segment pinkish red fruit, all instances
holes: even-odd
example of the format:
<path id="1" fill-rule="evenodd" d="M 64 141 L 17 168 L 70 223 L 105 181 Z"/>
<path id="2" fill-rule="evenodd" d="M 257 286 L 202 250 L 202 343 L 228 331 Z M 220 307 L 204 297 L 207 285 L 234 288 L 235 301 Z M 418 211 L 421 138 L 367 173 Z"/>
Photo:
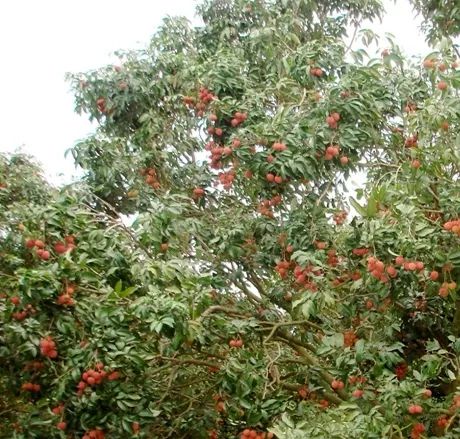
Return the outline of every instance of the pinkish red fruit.
<path id="1" fill-rule="evenodd" d="M 413 404 L 408 407 L 408 412 L 411 414 L 421 414 L 423 412 L 423 408 L 419 405 Z"/>

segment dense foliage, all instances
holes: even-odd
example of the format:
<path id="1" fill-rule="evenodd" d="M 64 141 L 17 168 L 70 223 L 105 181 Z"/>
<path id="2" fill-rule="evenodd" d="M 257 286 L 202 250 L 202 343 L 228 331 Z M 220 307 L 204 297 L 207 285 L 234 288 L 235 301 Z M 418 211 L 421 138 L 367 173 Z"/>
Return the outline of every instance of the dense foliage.
<path id="1" fill-rule="evenodd" d="M 424 21 L 422 26 L 427 35 L 428 39 L 433 42 L 440 39 L 442 37 L 455 37 L 460 35 L 460 4 L 455 0 L 410 0 L 415 10 L 422 15 Z"/>
<path id="2" fill-rule="evenodd" d="M 48 186 L 31 159 L 22 155 L 2 156 L 0 164 L 0 315 L 3 323 L 0 329 L 0 436 L 7 438 L 280 438 L 396 438 L 459 437 L 460 391 L 460 166 L 460 72 L 451 40 L 443 39 L 424 60 L 405 59 L 392 39 L 372 55 L 377 39 L 370 29 L 359 29 L 362 19 L 377 19 L 383 12 L 379 1 L 359 0 L 319 2 L 308 0 L 207 0 L 198 8 L 203 25 L 194 28 L 183 18 L 167 18 L 144 51 L 120 52 L 120 65 L 69 76 L 76 95 L 76 109 L 99 123 L 95 134 L 77 144 L 70 152 L 85 174 L 81 182 L 61 189 Z M 356 38 L 346 45 L 344 38 L 350 26 L 356 27 Z"/>

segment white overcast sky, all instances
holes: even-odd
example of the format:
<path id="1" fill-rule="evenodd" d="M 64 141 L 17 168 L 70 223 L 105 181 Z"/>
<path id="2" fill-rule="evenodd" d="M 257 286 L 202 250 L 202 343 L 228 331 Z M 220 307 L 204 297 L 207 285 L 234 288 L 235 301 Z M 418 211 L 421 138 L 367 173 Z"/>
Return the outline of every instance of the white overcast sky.
<path id="1" fill-rule="evenodd" d="M 130 49 L 144 47 L 165 15 L 184 15 L 193 20 L 196 0 L 188 0 L 60 0 L 2 0 L 0 4 L 0 52 L 2 59 L 0 70 L 1 99 L 0 106 L 0 152 L 13 151 L 19 148 L 35 156 L 42 164 L 48 176 L 55 182 L 68 181 L 75 172 L 71 157 L 64 159 L 64 152 L 79 139 L 83 138 L 94 129 L 85 118 L 73 113 L 73 98 L 69 91 L 69 86 L 64 80 L 65 73 L 84 71 L 115 61 L 113 52 L 118 49 Z M 423 54 L 428 50 L 418 29 L 419 21 L 415 19 L 407 0 L 396 0 L 396 6 L 392 0 L 387 2 L 387 14 L 382 24 L 372 28 L 380 33 L 387 32 L 394 34 L 398 43 L 408 55 Z"/>

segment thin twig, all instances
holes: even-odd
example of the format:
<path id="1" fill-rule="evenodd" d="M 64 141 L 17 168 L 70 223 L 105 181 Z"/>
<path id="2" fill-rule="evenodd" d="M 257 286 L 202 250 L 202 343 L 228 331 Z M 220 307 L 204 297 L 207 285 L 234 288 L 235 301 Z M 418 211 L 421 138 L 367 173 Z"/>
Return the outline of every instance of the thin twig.
<path id="1" fill-rule="evenodd" d="M 212 363 L 207 361 L 194 359 L 180 359 L 178 358 L 166 357 L 161 356 L 156 358 L 166 361 L 170 361 L 174 363 L 181 364 L 190 364 L 214 368 L 219 368 L 220 364 L 216 363 Z"/>
<path id="2" fill-rule="evenodd" d="M 140 242 L 129 228 L 124 224 L 122 219 L 120 215 L 116 209 L 109 203 L 93 193 L 90 195 L 97 199 L 111 211 L 115 214 L 119 222 L 115 223 L 125 231 L 132 240 L 134 242 L 145 252 L 147 256 L 153 259 L 154 255 Z"/>
<path id="3" fill-rule="evenodd" d="M 356 23 L 354 29 L 353 34 L 351 40 L 344 53 L 345 56 L 350 50 L 357 34 L 358 28 L 359 28 L 357 24 Z"/>
<path id="4" fill-rule="evenodd" d="M 316 202 L 316 206 L 319 206 L 321 203 L 323 199 L 327 194 L 331 188 L 333 182 L 329 181 L 326 187 L 320 195 L 317 201 Z"/>

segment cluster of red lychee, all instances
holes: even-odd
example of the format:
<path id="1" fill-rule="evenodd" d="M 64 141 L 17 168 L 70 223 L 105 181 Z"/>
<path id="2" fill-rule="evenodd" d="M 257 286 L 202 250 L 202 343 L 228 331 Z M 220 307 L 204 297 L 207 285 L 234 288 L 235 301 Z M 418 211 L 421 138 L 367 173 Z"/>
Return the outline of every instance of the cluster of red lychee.
<path id="1" fill-rule="evenodd" d="M 366 309 L 370 309 L 374 308 L 375 305 L 374 302 L 371 301 L 373 300 L 367 299 L 365 303 L 364 302 L 364 307 L 365 305 Z"/>
<path id="2" fill-rule="evenodd" d="M 214 100 L 217 97 L 212 93 L 205 87 L 201 87 L 199 92 L 198 93 L 198 102 L 195 107 L 196 114 L 199 118 L 204 116 L 204 111 L 210 102 Z"/>
<path id="3" fill-rule="evenodd" d="M 385 283 L 389 281 L 389 278 L 393 278 L 397 276 L 397 271 L 395 267 L 391 265 L 387 266 L 380 260 L 375 257 L 369 257 L 367 261 L 367 268 L 371 276 Z"/>
<path id="4" fill-rule="evenodd" d="M 218 146 L 214 141 L 210 141 L 205 145 L 205 149 L 211 152 L 210 161 L 210 167 L 213 169 L 221 169 L 225 166 L 221 159 L 225 159 L 231 157 L 233 153 L 233 148 L 229 146 Z M 238 139 L 234 139 L 232 143 L 233 147 L 237 147 L 242 143 Z M 234 169 L 227 172 L 229 172 L 234 175 Z M 235 165 L 235 161 L 233 164 Z"/>
<path id="5" fill-rule="evenodd" d="M 257 212 L 264 216 L 269 217 L 267 218 L 272 218 L 274 217 L 274 213 L 271 206 L 270 200 L 263 200 L 259 205 L 257 209 Z"/>
<path id="6" fill-rule="evenodd" d="M 344 389 L 345 385 L 343 381 L 339 379 L 333 379 L 331 383 L 331 387 L 334 391 L 338 391 Z"/>
<path id="7" fill-rule="evenodd" d="M 418 134 L 414 134 L 406 138 L 404 145 L 405 147 L 410 148 L 415 148 L 419 145 L 417 145 L 418 139 Z"/>
<path id="8" fill-rule="evenodd" d="M 246 120 L 248 116 L 247 113 L 236 112 L 234 115 L 232 120 L 231 121 L 231 126 L 234 127 L 235 127 L 242 123 Z"/>
<path id="9" fill-rule="evenodd" d="M 61 402 L 61 404 L 51 409 L 52 413 L 57 416 L 59 416 L 63 415 L 65 407 Z M 67 423 L 61 419 L 61 421 L 56 424 L 56 428 L 62 431 L 64 431 L 67 427 Z"/>
<path id="10" fill-rule="evenodd" d="M 229 345 L 230 347 L 239 348 L 243 347 L 244 342 L 243 341 L 241 338 L 234 338 L 229 341 Z"/>
<path id="11" fill-rule="evenodd" d="M 194 108 L 197 116 L 202 118 L 204 115 L 204 111 L 210 102 L 215 99 L 215 95 L 206 88 L 205 87 L 201 87 L 198 94 L 198 103 L 196 98 L 192 96 L 186 96 L 183 98 L 183 102 L 186 106 L 190 108 Z"/>
<path id="12" fill-rule="evenodd" d="M 419 272 L 424 270 L 424 264 L 422 261 L 412 260 L 405 259 L 403 256 L 397 256 L 395 259 L 395 264 L 402 267 L 404 270 L 409 271 L 419 271 Z"/>
<path id="13" fill-rule="evenodd" d="M 303 385 L 305 386 L 301 386 L 297 391 L 298 394 L 301 399 L 308 399 L 309 395 L 310 397 L 310 392 L 307 386 Z"/>
<path id="14" fill-rule="evenodd" d="M 328 125 L 330 129 L 337 129 L 338 123 L 341 118 L 339 113 L 337 112 L 332 112 L 326 118 L 326 122 Z"/>
<path id="15" fill-rule="evenodd" d="M 282 184 L 284 180 L 283 179 L 280 175 L 276 175 L 272 173 L 267 173 L 266 176 L 266 181 L 268 181 L 270 183 Z"/>
<path id="16" fill-rule="evenodd" d="M 195 97 L 189 96 L 184 96 L 182 100 L 185 106 L 186 105 L 188 107 L 192 107 L 194 106 L 196 101 Z"/>
<path id="17" fill-rule="evenodd" d="M 75 303 L 73 297 L 74 291 L 75 293 L 76 286 L 72 284 L 67 284 L 64 288 L 63 292 L 59 295 L 56 302 L 60 305 L 65 306 L 73 306 Z"/>
<path id="18" fill-rule="evenodd" d="M 436 424 L 437 426 L 442 429 L 446 429 L 445 428 L 449 423 L 449 418 L 447 415 L 443 415 L 438 418 L 437 417 Z"/>
<path id="19" fill-rule="evenodd" d="M 232 146 L 235 148 L 239 148 L 241 145 L 241 140 L 237 138 L 234 138 L 232 141 Z"/>
<path id="20" fill-rule="evenodd" d="M 52 413 L 56 415 L 60 415 L 63 414 L 65 408 L 63 403 L 62 405 L 62 403 L 57 406 L 56 406 L 51 409 Z"/>
<path id="21" fill-rule="evenodd" d="M 421 423 L 417 423 L 412 427 L 410 439 L 419 439 L 421 436 L 425 431 L 425 426 Z"/>
<path id="22" fill-rule="evenodd" d="M 224 412 L 226 409 L 224 398 L 219 394 L 214 394 L 212 398 L 215 402 L 215 410 L 220 413 Z"/>
<path id="23" fill-rule="evenodd" d="M 248 239 L 245 239 L 243 244 L 242 245 L 245 249 L 247 253 L 252 254 L 256 252 L 257 250 L 257 245 L 255 239 L 251 238 L 246 238 Z M 216 294 L 215 292 L 214 290 L 214 294 Z"/>
<path id="24" fill-rule="evenodd" d="M 322 69 L 318 67 L 311 67 L 310 70 L 310 74 L 313 76 L 317 77 L 321 77 L 323 74 L 324 73 Z"/>
<path id="25" fill-rule="evenodd" d="M 32 315 L 36 314 L 36 311 L 34 307 L 30 304 L 28 304 L 23 310 L 14 312 L 12 315 L 12 318 L 17 321 L 21 321 L 23 320 L 30 315 Z M 21 300 L 19 296 L 14 296 L 10 298 L 11 303 L 15 306 L 19 306 L 21 302 Z"/>
<path id="26" fill-rule="evenodd" d="M 421 414 L 423 413 L 423 409 L 422 406 L 415 404 L 411 404 L 413 405 L 409 405 L 408 410 L 409 414 Z"/>
<path id="27" fill-rule="evenodd" d="M 223 129 L 219 127 L 217 128 L 216 128 L 212 126 L 210 128 L 209 126 L 207 130 L 208 134 L 218 136 L 216 137 L 221 137 L 223 134 Z"/>
<path id="28" fill-rule="evenodd" d="M 406 377 L 408 371 L 408 367 L 407 363 L 403 362 L 404 363 L 400 363 L 395 367 L 394 372 L 396 376 L 400 381 Z"/>
<path id="29" fill-rule="evenodd" d="M 351 280 L 356 281 L 362 278 L 361 272 L 356 270 L 357 271 L 347 273 L 347 275 Z"/>
<path id="30" fill-rule="evenodd" d="M 146 184 L 153 188 L 154 189 L 159 189 L 161 185 L 158 179 L 157 173 L 155 169 L 151 168 L 145 168 L 140 170 L 141 176 L 145 176 L 144 180 Z"/>
<path id="31" fill-rule="evenodd" d="M 433 69 L 437 68 L 440 72 L 444 72 L 450 67 L 444 62 L 439 63 L 439 60 L 432 58 L 428 58 L 423 61 L 423 67 L 426 69 Z M 455 61 L 455 62 L 451 63 L 450 68 L 454 69 L 458 68 L 459 63 Z"/>
<path id="32" fill-rule="evenodd" d="M 63 254 L 67 252 L 72 251 L 76 246 L 75 242 L 75 238 L 73 235 L 69 235 L 64 238 L 64 241 L 59 241 L 54 244 L 54 249 L 57 254 Z"/>
<path id="33" fill-rule="evenodd" d="M 323 241 L 315 240 L 314 243 L 315 247 L 319 250 L 323 250 L 327 248 L 327 243 Z"/>
<path id="34" fill-rule="evenodd" d="M 404 108 L 405 113 L 409 113 L 417 111 L 417 104 L 414 102 L 407 102 Z M 392 127 L 391 130 L 394 133 L 399 134 L 403 134 L 403 129 L 399 127 Z"/>
<path id="35" fill-rule="evenodd" d="M 236 176 L 235 170 L 234 169 L 230 169 L 230 170 L 225 172 L 221 172 L 218 176 L 219 183 L 223 185 L 224 189 L 230 189 L 233 183 Z"/>
<path id="36" fill-rule="evenodd" d="M 436 86 L 440 91 L 443 91 L 447 89 L 448 87 L 448 83 L 446 81 L 442 80 L 438 82 Z"/>
<path id="37" fill-rule="evenodd" d="M 268 205 L 273 207 L 277 206 L 281 204 L 283 200 L 281 195 L 280 194 L 276 194 L 278 195 L 274 195 L 270 200 L 265 200 L 263 201 L 268 201 Z"/>
<path id="38" fill-rule="evenodd" d="M 292 266 L 292 263 L 289 261 L 285 260 L 281 260 L 279 261 L 278 261 L 275 267 L 275 271 L 277 271 L 281 278 L 284 279 L 288 276 L 290 267 Z"/>
<path id="39" fill-rule="evenodd" d="M 331 249 L 327 251 L 327 261 L 326 261 L 329 266 L 333 267 L 337 266 L 339 262 L 339 258 L 335 249 Z"/>
<path id="40" fill-rule="evenodd" d="M 457 220 L 453 220 L 445 222 L 443 225 L 444 230 L 451 232 L 455 234 L 460 237 L 460 219 L 455 219 Z"/>
<path id="41" fill-rule="evenodd" d="M 67 426 L 67 423 L 65 421 L 61 421 L 56 424 L 56 428 L 62 431 L 66 430 Z"/>
<path id="42" fill-rule="evenodd" d="M 333 221 L 338 225 L 342 225 L 345 221 L 347 217 L 347 212 L 342 210 L 343 211 L 341 211 L 334 213 L 333 217 Z"/>
<path id="43" fill-rule="evenodd" d="M 455 290 L 457 285 L 456 282 L 452 282 L 454 281 L 450 282 L 443 282 L 440 288 L 439 289 L 439 293 L 438 291 L 439 296 L 444 298 L 448 296 L 450 292 L 451 292 Z"/>
<path id="44" fill-rule="evenodd" d="M 451 407 L 450 406 L 451 411 L 455 410 L 460 408 L 460 395 L 458 394 L 456 395 L 454 395 Z"/>
<path id="45" fill-rule="evenodd" d="M 205 149 L 211 152 L 210 161 L 210 167 L 213 169 L 221 169 L 223 166 L 223 162 L 222 164 L 221 160 L 224 154 L 224 147 L 218 146 L 214 141 L 210 141 L 205 145 Z M 225 152 L 229 153 L 230 156 L 232 152 L 231 147 L 229 150 L 225 150 Z"/>
<path id="46" fill-rule="evenodd" d="M 274 151 L 281 152 L 285 151 L 287 148 L 286 144 L 278 142 L 275 142 L 272 146 L 272 148 Z"/>
<path id="47" fill-rule="evenodd" d="M 333 278 L 332 285 L 335 287 L 337 287 L 345 282 L 349 281 L 350 279 L 355 281 L 356 280 L 361 279 L 361 274 L 358 270 L 353 272 L 343 273 L 342 276 L 337 276 L 334 280 Z"/>
<path id="48" fill-rule="evenodd" d="M 344 342 L 344 346 L 347 347 L 353 347 L 356 343 L 358 341 L 358 337 L 354 331 L 355 330 L 350 329 L 343 332 Z"/>
<path id="49" fill-rule="evenodd" d="M 45 250 L 45 244 L 42 240 L 28 239 L 25 244 L 27 248 L 31 249 L 35 248 L 36 250 L 36 254 L 40 259 L 45 261 L 50 259 L 50 252 L 47 250 Z"/>
<path id="50" fill-rule="evenodd" d="M 140 423 L 136 421 L 134 421 L 133 423 L 132 421 L 131 427 L 133 431 L 134 434 L 137 434 L 140 430 Z"/>
<path id="51" fill-rule="evenodd" d="M 200 87 L 200 89 L 198 95 L 200 102 L 207 104 L 211 102 L 211 101 L 215 99 L 215 95 L 208 89 L 205 87 Z"/>
<path id="52" fill-rule="evenodd" d="M 94 430 L 87 431 L 82 437 L 82 439 L 105 439 L 105 432 L 104 434 L 103 430 L 97 429 L 92 429 Z"/>
<path id="53" fill-rule="evenodd" d="M 34 361 L 29 362 L 25 365 L 24 370 L 29 371 L 39 371 L 43 369 L 44 367 L 44 363 L 41 361 L 34 360 Z"/>
<path id="54" fill-rule="evenodd" d="M 350 385 L 362 385 L 366 383 L 367 382 L 367 378 L 363 376 L 358 376 L 352 375 L 348 377 L 348 381 Z"/>
<path id="55" fill-rule="evenodd" d="M 352 250 L 352 254 L 356 256 L 364 256 L 369 253 L 369 249 L 367 248 L 355 248 Z"/>
<path id="56" fill-rule="evenodd" d="M 100 384 L 106 379 L 113 381 L 119 379 L 120 375 L 119 371 L 113 371 L 109 373 L 104 369 L 105 366 L 101 363 L 97 363 L 94 369 L 90 369 L 82 373 L 82 380 L 78 383 L 77 388 L 77 393 L 80 397 L 86 388 L 95 386 Z"/>
<path id="57" fill-rule="evenodd" d="M 104 97 L 100 97 L 96 100 L 96 104 L 98 111 L 104 114 L 107 113 L 106 103 L 106 99 Z"/>
<path id="58" fill-rule="evenodd" d="M 193 189 L 192 199 L 193 198 L 194 200 L 198 200 L 201 198 L 205 195 L 205 191 L 204 188 L 200 187 L 197 187 Z"/>
<path id="59" fill-rule="evenodd" d="M 53 359 L 57 358 L 58 354 L 57 347 L 55 342 L 50 335 L 40 340 L 40 351 L 43 356 Z"/>
<path id="60" fill-rule="evenodd" d="M 240 439 L 270 439 L 274 438 L 274 434 L 271 432 L 261 432 L 257 430 L 248 428 L 247 428 L 241 432 Z"/>
<path id="61" fill-rule="evenodd" d="M 317 292 L 318 288 L 311 276 L 314 275 L 319 275 L 322 273 L 318 270 L 314 270 L 312 265 L 310 265 L 304 268 L 298 265 L 296 265 L 293 272 L 295 279 L 295 283 L 300 286 L 312 292 Z"/>
<path id="62" fill-rule="evenodd" d="M 21 390 L 30 392 L 35 393 L 39 392 L 41 390 L 41 386 L 38 384 L 33 383 L 29 382 L 25 382 L 27 383 L 23 383 L 21 387 Z"/>
<path id="63" fill-rule="evenodd" d="M 332 160 L 340 154 L 340 147 L 337 145 L 332 145 L 332 144 L 328 146 L 327 147 L 324 153 L 324 159 L 328 161 Z"/>
<path id="64" fill-rule="evenodd" d="M 449 129 L 449 122 L 447 121 L 442 121 L 440 124 L 440 128 L 444 131 L 448 131 Z"/>

